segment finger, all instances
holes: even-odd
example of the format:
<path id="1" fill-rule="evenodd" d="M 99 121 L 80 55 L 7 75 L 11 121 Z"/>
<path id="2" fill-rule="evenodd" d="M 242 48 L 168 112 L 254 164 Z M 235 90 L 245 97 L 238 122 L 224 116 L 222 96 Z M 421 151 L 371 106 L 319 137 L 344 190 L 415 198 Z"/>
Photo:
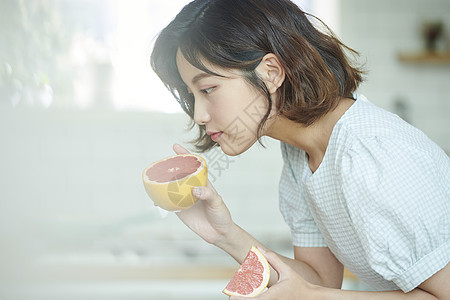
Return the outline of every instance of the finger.
<path id="1" fill-rule="evenodd" d="M 182 146 L 178 144 L 174 144 L 173 146 L 173 150 L 174 150 L 176 154 L 189 154 L 190 152 Z"/>
<path id="2" fill-rule="evenodd" d="M 279 256 L 275 253 L 271 251 L 268 251 L 262 248 L 257 248 L 263 253 L 266 258 L 268 262 L 278 274 L 280 279 L 282 276 L 282 274 L 284 274 L 288 271 L 290 267 L 281 260 Z"/>
<path id="3" fill-rule="evenodd" d="M 231 296 L 230 295 L 229 300 L 247 300 L 248 298 L 249 297 L 237 296 Z M 267 292 L 264 293 L 254 297 L 254 299 L 261 299 L 259 300 L 267 299 Z"/>
<path id="4" fill-rule="evenodd" d="M 217 204 L 221 202 L 222 200 L 220 196 L 216 191 L 209 180 L 208 181 L 206 186 L 198 186 L 193 188 L 192 192 L 193 196 L 200 200 L 208 201 L 211 204 Z"/>

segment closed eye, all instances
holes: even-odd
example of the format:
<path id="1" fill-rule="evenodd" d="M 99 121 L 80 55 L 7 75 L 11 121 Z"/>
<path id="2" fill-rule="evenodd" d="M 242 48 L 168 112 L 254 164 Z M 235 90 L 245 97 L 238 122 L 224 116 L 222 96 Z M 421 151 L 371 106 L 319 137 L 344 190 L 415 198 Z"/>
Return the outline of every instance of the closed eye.
<path id="1" fill-rule="evenodd" d="M 209 87 L 211 88 L 201 89 L 200 92 L 204 94 L 209 94 L 213 91 L 215 87 Z"/>

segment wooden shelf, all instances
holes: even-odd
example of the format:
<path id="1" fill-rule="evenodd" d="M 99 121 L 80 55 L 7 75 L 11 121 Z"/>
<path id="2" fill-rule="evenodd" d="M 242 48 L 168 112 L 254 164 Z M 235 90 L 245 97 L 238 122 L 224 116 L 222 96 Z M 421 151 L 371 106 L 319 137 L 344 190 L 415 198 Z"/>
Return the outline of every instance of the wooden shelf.
<path id="1" fill-rule="evenodd" d="M 406 63 L 420 63 L 441 64 L 450 64 L 450 52 L 443 53 L 439 52 L 434 53 L 432 52 L 423 52 L 421 53 L 399 53 L 398 56 L 399 61 Z"/>

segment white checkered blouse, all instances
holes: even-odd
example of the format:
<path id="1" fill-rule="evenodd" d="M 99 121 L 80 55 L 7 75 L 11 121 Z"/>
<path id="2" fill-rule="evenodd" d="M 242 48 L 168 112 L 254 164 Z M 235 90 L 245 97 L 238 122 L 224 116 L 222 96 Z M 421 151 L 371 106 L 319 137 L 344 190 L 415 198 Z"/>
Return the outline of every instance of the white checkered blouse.
<path id="1" fill-rule="evenodd" d="M 392 290 L 401 289 L 405 292 L 410 291 L 445 266 L 450 261 L 450 158 L 422 132 L 411 126 L 395 115 L 375 106 L 362 96 L 356 94 L 357 100 L 337 123 L 333 131 L 322 163 L 314 174 L 310 170 L 306 153 L 302 150 L 281 142 L 284 165 L 280 183 L 280 210 L 292 233 L 293 245 L 301 247 L 329 247 L 341 263 L 375 290 Z"/>

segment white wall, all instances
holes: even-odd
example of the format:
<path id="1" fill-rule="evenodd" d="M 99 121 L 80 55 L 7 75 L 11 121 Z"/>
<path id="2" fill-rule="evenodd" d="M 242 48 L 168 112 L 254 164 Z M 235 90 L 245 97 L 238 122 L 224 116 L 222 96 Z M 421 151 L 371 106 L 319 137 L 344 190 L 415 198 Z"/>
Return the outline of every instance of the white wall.
<path id="1" fill-rule="evenodd" d="M 367 81 L 362 85 L 361 90 L 371 101 L 389 110 L 396 112 L 395 102 L 399 100 L 403 101 L 407 107 L 408 118 L 411 123 L 422 130 L 432 139 L 450 153 L 450 63 L 444 64 L 423 64 L 405 63 L 398 61 L 397 56 L 399 52 L 414 53 L 423 51 L 423 43 L 421 37 L 421 25 L 423 21 L 436 20 L 444 21 L 446 29 L 446 37 L 450 38 L 450 0 L 398 0 L 394 1 L 384 0 L 375 1 L 365 0 L 341 0 L 341 39 L 348 45 L 361 53 L 361 62 L 366 62 L 366 68 L 369 72 L 367 76 Z M 440 44 L 440 52 L 445 49 L 445 41 Z"/>

